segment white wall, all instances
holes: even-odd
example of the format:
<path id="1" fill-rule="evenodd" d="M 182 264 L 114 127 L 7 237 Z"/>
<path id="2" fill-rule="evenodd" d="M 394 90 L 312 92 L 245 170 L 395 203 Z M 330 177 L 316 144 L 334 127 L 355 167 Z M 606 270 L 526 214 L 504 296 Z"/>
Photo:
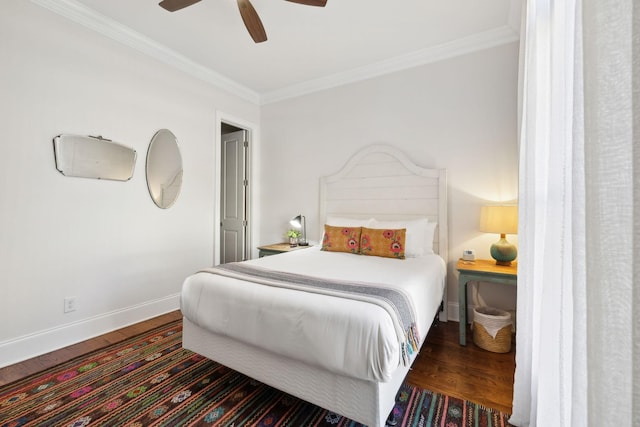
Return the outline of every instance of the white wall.
<path id="1" fill-rule="evenodd" d="M 254 152 L 254 243 L 281 242 L 288 220 L 299 212 L 307 215 L 310 238 L 318 239 L 318 177 L 336 172 L 355 151 L 371 143 L 388 143 L 405 151 L 421 165 L 449 169 L 450 232 L 449 301 L 455 306 L 458 292 L 452 265 L 464 248 L 475 248 L 480 257 L 489 258 L 488 246 L 498 238 L 477 232 L 479 208 L 487 200 L 513 200 L 517 193 L 516 103 L 517 44 L 511 44 L 294 99 L 259 107 L 211 86 L 27 1 L 5 0 L 0 18 L 0 108 L 3 162 L 0 177 L 0 367 L 177 308 L 179 291 L 184 277 L 214 260 L 215 172 L 216 117 L 230 117 L 242 124 L 257 124 Z M 127 183 L 63 177 L 55 168 L 51 138 L 60 133 L 101 135 L 137 149 L 138 157 L 134 178 Z M 159 128 L 170 128 L 178 137 L 185 169 L 183 190 L 174 208 L 159 210 L 148 197 L 144 173 L 146 151 L 149 140 Z M 483 293 L 494 306 L 515 306 L 515 291 L 483 284 Z M 63 314 L 63 298 L 77 296 L 78 311 Z"/>
<path id="2" fill-rule="evenodd" d="M 3 1 L 0 16 L 0 111 L 2 159 L 0 179 L 0 366 L 111 330 L 177 308 L 180 287 L 185 276 L 213 261 L 214 175 L 216 113 L 221 111 L 250 123 L 260 123 L 259 107 L 186 75 L 36 5 L 22 0 Z M 128 183 L 65 177 L 55 170 L 52 137 L 62 133 L 101 135 L 134 148 L 138 155 L 134 177 Z M 177 136 L 184 163 L 184 187 L 175 206 L 165 211 L 156 207 L 148 195 L 144 171 L 147 146 L 154 133 L 161 128 L 168 128 Z M 77 296 L 77 311 L 63 315 L 63 298 Z"/>
<path id="3" fill-rule="evenodd" d="M 300 212 L 307 216 L 310 239 L 319 239 L 318 210 L 318 181 L 320 176 L 337 172 L 350 156 L 366 145 L 382 142 L 398 147 L 423 167 L 447 168 L 449 189 L 449 255 L 448 298 L 450 302 L 450 317 L 457 319 L 457 276 L 454 272 L 455 262 L 465 248 L 474 248 L 480 258 L 490 258 L 489 247 L 499 236 L 480 233 L 478 229 L 480 207 L 486 202 L 513 201 L 517 198 L 517 75 L 518 45 L 513 43 L 310 95 L 265 106 L 262 110 L 261 185 L 261 225 L 260 244 L 281 241 L 289 219 Z M 488 304 L 507 309 L 515 308 L 515 289 L 497 285 L 483 284 L 480 292 Z M 510 240 L 518 243 L 514 235 Z"/>

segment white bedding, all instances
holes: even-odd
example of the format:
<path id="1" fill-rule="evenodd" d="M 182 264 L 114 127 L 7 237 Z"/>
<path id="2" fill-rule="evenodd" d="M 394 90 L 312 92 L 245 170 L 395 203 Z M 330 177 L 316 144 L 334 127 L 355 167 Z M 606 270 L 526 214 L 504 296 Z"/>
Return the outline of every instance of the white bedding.
<path id="1" fill-rule="evenodd" d="M 184 316 L 192 322 L 212 332 L 228 336 L 269 351 L 303 361 L 339 374 L 365 380 L 387 381 L 401 362 L 398 340 L 393 323 L 386 310 L 372 304 L 332 296 L 296 291 L 240 281 L 236 279 L 200 272 L 187 278 L 182 289 L 181 308 Z M 316 247 L 253 260 L 247 263 L 276 270 L 334 279 L 377 283 L 389 286 L 401 286 L 412 298 L 419 333 L 422 342 L 441 302 L 446 271 L 444 261 L 437 255 L 429 255 L 403 260 L 321 251 Z"/>

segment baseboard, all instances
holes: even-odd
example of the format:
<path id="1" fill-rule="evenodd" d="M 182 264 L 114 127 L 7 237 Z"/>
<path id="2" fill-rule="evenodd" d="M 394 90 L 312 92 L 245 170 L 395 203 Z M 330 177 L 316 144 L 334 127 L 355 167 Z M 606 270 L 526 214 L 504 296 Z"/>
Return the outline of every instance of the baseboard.
<path id="1" fill-rule="evenodd" d="M 455 302 L 448 302 L 448 320 L 453 321 L 459 322 L 460 318 L 459 303 Z M 473 314 L 474 306 L 468 303 L 467 310 L 467 320 L 469 324 L 473 320 Z"/>
<path id="2" fill-rule="evenodd" d="M 448 310 L 447 312 L 449 321 L 454 321 L 459 322 L 459 304 L 454 302 L 448 302 Z"/>
<path id="3" fill-rule="evenodd" d="M 176 294 L 99 315 L 89 318 L 12 339 L 0 343 L 0 368 L 50 352 L 148 319 L 179 309 L 180 293 Z"/>

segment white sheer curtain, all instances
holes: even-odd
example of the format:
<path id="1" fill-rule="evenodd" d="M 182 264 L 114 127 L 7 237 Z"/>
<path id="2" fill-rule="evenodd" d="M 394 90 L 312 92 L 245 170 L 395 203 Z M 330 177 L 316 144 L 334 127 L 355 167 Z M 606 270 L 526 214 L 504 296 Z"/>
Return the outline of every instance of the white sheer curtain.
<path id="1" fill-rule="evenodd" d="M 518 326 L 512 424 L 519 426 L 640 426 L 640 288 L 632 286 L 639 273 L 640 237 L 640 148 L 633 145 L 640 132 L 640 33 L 640 7 L 637 0 L 527 0 L 521 46 L 520 217 L 519 241 Z"/>

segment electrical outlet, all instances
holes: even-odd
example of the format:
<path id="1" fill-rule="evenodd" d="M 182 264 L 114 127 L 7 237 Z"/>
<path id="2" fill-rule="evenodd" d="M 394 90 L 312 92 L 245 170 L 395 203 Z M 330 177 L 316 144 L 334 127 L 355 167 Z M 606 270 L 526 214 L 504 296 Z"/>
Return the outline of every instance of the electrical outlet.
<path id="1" fill-rule="evenodd" d="M 74 312 L 77 308 L 77 298 L 75 297 L 68 297 L 64 298 L 64 313 Z"/>

